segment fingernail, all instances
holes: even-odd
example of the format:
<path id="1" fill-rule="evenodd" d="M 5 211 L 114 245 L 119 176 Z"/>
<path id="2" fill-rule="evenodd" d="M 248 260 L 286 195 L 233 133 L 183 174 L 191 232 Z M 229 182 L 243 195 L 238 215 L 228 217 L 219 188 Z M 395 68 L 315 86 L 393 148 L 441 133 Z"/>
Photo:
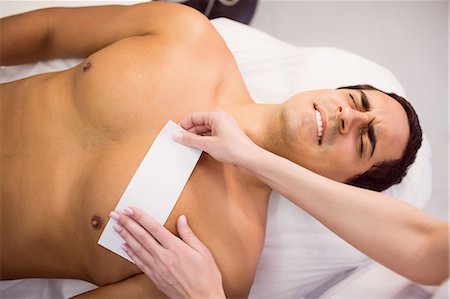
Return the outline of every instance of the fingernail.
<path id="1" fill-rule="evenodd" d="M 119 220 L 120 219 L 120 215 L 113 211 L 109 214 L 110 217 L 116 220 Z"/>
<path id="2" fill-rule="evenodd" d="M 121 246 L 122 250 L 124 250 L 126 253 L 128 250 L 128 246 L 127 248 L 126 244 L 122 244 Z"/>
<path id="3" fill-rule="evenodd" d="M 172 139 L 176 141 L 178 141 L 182 139 L 183 135 L 181 132 L 176 132 L 172 134 Z"/>
<path id="4" fill-rule="evenodd" d="M 185 216 L 186 215 L 181 215 L 179 218 L 180 224 L 183 225 L 187 225 L 187 220 Z"/>
<path id="5" fill-rule="evenodd" d="M 118 232 L 118 233 L 122 231 L 122 227 L 118 224 L 117 223 L 113 225 L 113 229 L 117 232 Z"/>
<path id="6" fill-rule="evenodd" d="M 125 208 L 124 211 L 125 214 L 129 216 L 132 216 L 134 214 L 133 210 L 132 210 L 129 208 Z"/>

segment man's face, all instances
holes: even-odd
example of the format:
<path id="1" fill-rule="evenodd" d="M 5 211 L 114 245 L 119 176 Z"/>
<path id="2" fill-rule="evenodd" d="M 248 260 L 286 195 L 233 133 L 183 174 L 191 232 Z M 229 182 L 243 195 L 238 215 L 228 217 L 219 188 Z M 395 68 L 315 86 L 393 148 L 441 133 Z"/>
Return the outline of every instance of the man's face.
<path id="1" fill-rule="evenodd" d="M 281 114 L 282 124 L 282 135 L 283 141 L 287 147 L 289 159 L 315 172 L 335 180 L 342 182 L 369 169 L 374 165 L 389 160 L 401 159 L 409 137 L 409 127 L 406 113 L 403 108 L 396 100 L 381 92 L 373 90 L 360 90 L 343 89 L 339 90 L 320 90 L 304 92 L 294 96 L 284 103 Z"/>

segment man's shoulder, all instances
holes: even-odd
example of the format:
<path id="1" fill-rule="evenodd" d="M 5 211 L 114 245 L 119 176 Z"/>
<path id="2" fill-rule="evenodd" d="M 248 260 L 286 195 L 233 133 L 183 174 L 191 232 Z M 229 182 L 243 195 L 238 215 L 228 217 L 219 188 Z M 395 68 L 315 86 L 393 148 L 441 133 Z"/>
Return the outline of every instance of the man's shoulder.
<path id="1" fill-rule="evenodd" d="M 164 21 L 165 26 L 154 32 L 149 32 L 149 36 L 157 36 L 173 45 L 185 49 L 193 49 L 198 52 L 211 53 L 216 53 L 221 52 L 221 54 L 230 52 L 224 41 L 207 17 L 198 11 L 190 7 L 183 5 L 174 5 L 170 11 L 171 19 Z"/>
<path id="2" fill-rule="evenodd" d="M 229 64 L 230 60 L 234 61 L 232 54 L 222 37 L 207 18 L 202 16 L 196 16 L 194 21 L 185 28 L 186 32 L 184 39 L 177 39 L 174 43 L 178 45 L 175 49 L 181 49 L 188 52 L 195 57 L 215 64 L 220 63 L 225 64 Z"/>

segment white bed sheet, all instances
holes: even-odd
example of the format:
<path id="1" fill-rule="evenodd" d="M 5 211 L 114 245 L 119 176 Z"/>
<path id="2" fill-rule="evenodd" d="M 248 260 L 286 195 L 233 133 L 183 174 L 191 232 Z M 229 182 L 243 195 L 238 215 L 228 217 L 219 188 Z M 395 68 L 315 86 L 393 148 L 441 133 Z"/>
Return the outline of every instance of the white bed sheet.
<path id="1" fill-rule="evenodd" d="M 398 81 L 389 71 L 374 63 L 352 53 L 332 48 L 299 48 L 285 43 L 247 26 L 223 18 L 212 21 L 215 27 L 223 37 L 234 54 L 251 94 L 258 103 L 279 102 L 300 91 L 318 88 L 333 88 L 349 84 L 368 83 L 388 91 L 394 91 L 401 95 L 405 95 L 404 90 Z M 314 219 L 274 191 L 270 199 L 266 241 L 250 297 L 255 298 L 297 298 L 306 297 L 323 292 L 330 284 L 342 278 L 353 270 L 368 262 L 365 256 L 336 236 Z M 26 279 L 0 282 L 1 298 L 66 298 L 96 287 L 86 282 L 63 279 Z M 428 200 L 431 190 L 431 150 L 426 139 L 416 161 L 403 183 L 389 189 L 388 193 L 422 208 Z M 65 69 L 77 63 L 77 59 L 65 59 L 0 69 L 0 83 L 39 73 Z"/>

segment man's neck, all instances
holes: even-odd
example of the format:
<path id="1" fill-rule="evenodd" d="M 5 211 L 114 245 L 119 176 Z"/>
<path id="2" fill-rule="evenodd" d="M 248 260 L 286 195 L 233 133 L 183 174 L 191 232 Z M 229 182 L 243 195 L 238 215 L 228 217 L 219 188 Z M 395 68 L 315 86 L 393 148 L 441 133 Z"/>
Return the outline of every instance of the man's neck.
<path id="1" fill-rule="evenodd" d="M 273 135 L 280 130 L 280 121 L 279 117 L 281 108 L 281 105 L 275 104 L 263 104 L 249 103 L 247 104 L 242 104 L 225 107 L 223 109 L 233 117 L 245 133 L 254 143 L 263 148 L 270 150 L 272 147 L 271 142 L 272 144 Z"/>
<path id="2" fill-rule="evenodd" d="M 245 103 L 247 104 L 242 104 L 225 107 L 222 109 L 233 117 L 244 132 L 256 145 L 273 152 L 274 147 L 278 144 L 279 132 L 281 126 L 280 121 L 280 117 L 281 105 L 275 104 L 267 104 Z M 271 189 L 261 181 L 252 175 L 241 173 L 243 176 L 241 182 L 247 185 L 253 185 L 260 188 L 267 189 Z"/>

